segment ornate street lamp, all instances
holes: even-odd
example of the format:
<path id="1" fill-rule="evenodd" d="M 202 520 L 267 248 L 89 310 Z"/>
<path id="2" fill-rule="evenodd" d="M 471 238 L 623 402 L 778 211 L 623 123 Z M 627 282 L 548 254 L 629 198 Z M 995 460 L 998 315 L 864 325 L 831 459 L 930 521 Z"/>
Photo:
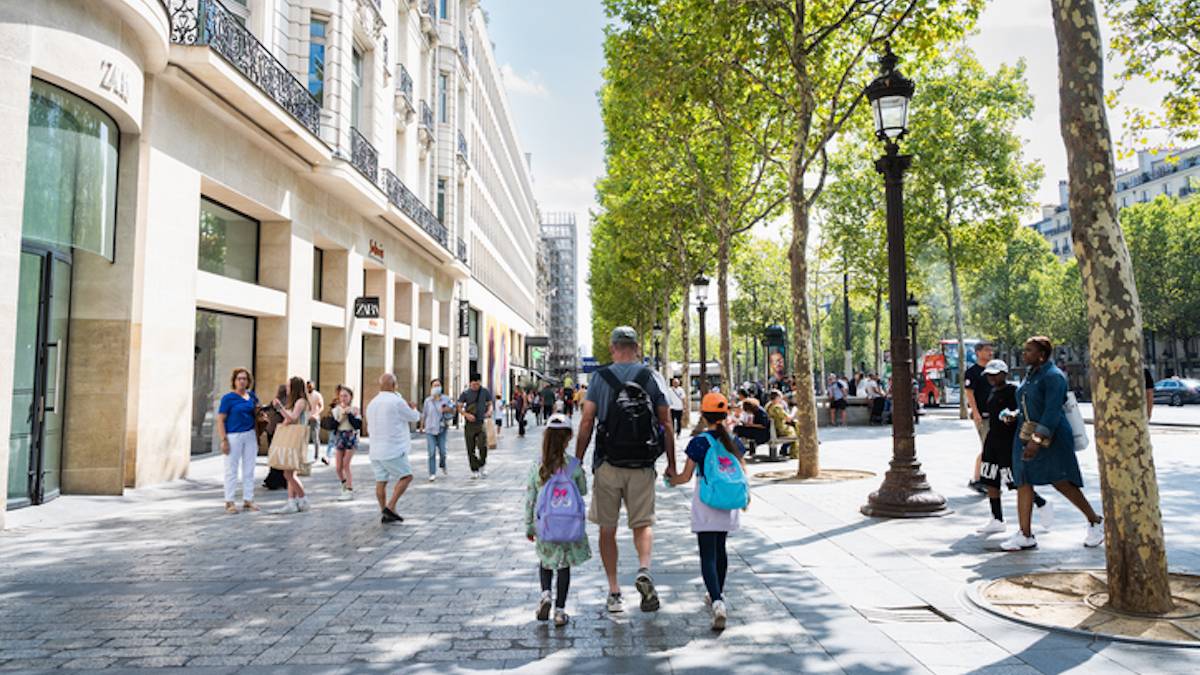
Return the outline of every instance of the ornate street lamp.
<path id="1" fill-rule="evenodd" d="M 912 160 L 911 156 L 899 154 L 898 141 L 906 135 L 909 103 L 915 90 L 914 84 L 896 69 L 898 60 L 889 46 L 880 60 L 881 74 L 866 87 L 865 95 L 872 107 L 877 136 L 885 145 L 885 155 L 877 160 L 875 168 L 885 178 L 889 285 L 889 318 L 893 367 L 893 456 L 881 487 L 870 495 L 867 504 L 860 509 L 864 515 L 882 517 L 919 517 L 938 516 L 947 514 L 945 499 L 931 489 L 916 457 L 913 419 L 913 373 L 907 329 L 907 280 L 903 210 L 903 177 Z"/>
<path id="2" fill-rule="evenodd" d="M 692 285 L 693 297 L 697 306 L 699 321 L 700 394 L 702 396 L 708 392 L 706 344 L 706 313 L 707 309 L 706 302 L 708 295 L 709 279 L 701 273 L 694 278 Z"/>
<path id="3" fill-rule="evenodd" d="M 661 324 L 656 322 L 654 325 L 652 330 L 654 342 L 654 354 L 655 370 L 661 370 L 660 345 L 663 334 L 663 328 Z"/>

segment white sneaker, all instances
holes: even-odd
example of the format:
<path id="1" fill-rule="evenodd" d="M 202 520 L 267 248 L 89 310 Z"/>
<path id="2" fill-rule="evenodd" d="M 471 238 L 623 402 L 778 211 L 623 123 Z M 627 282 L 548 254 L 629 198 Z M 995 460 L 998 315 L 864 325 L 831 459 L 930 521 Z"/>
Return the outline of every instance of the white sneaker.
<path id="1" fill-rule="evenodd" d="M 435 482 L 437 478 L 436 474 L 431 474 L 428 478 L 428 482 Z"/>
<path id="2" fill-rule="evenodd" d="M 1019 530 L 1001 544 L 1000 548 L 1005 551 L 1012 551 L 1031 550 L 1037 548 L 1037 543 L 1035 538 L 1031 536 L 1027 537 Z"/>
<path id="3" fill-rule="evenodd" d="M 479 471 L 479 473 L 480 477 L 486 479 L 488 475 L 486 469 L 482 468 Z"/>
<path id="4" fill-rule="evenodd" d="M 473 471 L 471 477 L 472 480 L 476 480 L 480 478 L 480 472 L 478 471 Z"/>
<path id="5" fill-rule="evenodd" d="M 1089 524 L 1083 546 L 1090 548 L 1094 548 L 1103 544 L 1105 540 L 1105 532 L 1103 522 Z"/>
<path id="6" fill-rule="evenodd" d="M 565 627 L 569 622 L 569 616 L 564 609 L 560 609 L 556 608 L 554 612 L 554 623 L 555 627 Z"/>
<path id="7" fill-rule="evenodd" d="M 275 515 L 285 515 L 299 512 L 300 510 L 295 500 L 289 499 L 284 506 L 270 511 L 269 513 Z"/>
<path id="8" fill-rule="evenodd" d="M 549 619 L 552 607 L 551 600 L 551 595 L 550 591 L 542 591 L 539 602 L 538 608 L 536 612 L 536 617 L 538 621 L 545 621 Z"/>
<path id="9" fill-rule="evenodd" d="M 343 487 L 337 499 L 339 501 L 352 501 L 354 497 L 353 490 Z"/>
<path id="10" fill-rule="evenodd" d="M 606 601 L 606 608 L 609 613 L 617 613 L 624 612 L 625 609 L 623 599 L 619 593 L 615 594 L 610 592 Z"/>
<path id="11" fill-rule="evenodd" d="M 713 616 L 712 623 L 712 631 L 722 631 L 726 628 L 727 612 L 725 604 L 722 600 L 718 600 L 712 603 Z"/>
<path id="12" fill-rule="evenodd" d="M 1006 523 L 1002 521 L 993 518 L 984 526 L 976 530 L 976 533 L 983 536 L 994 534 L 1002 533 L 1006 531 Z"/>
<path id="13" fill-rule="evenodd" d="M 1035 509 L 1038 517 L 1038 522 L 1040 529 L 1044 532 L 1049 532 L 1054 520 L 1054 509 L 1052 504 L 1048 500 L 1042 507 Z"/>
<path id="14" fill-rule="evenodd" d="M 296 506 L 298 511 L 302 512 L 306 512 L 310 510 L 310 505 L 308 500 L 306 496 L 300 498 L 296 500 Z"/>
<path id="15" fill-rule="evenodd" d="M 704 600 L 706 607 L 712 607 L 712 601 L 710 593 L 706 592 L 705 591 Z"/>

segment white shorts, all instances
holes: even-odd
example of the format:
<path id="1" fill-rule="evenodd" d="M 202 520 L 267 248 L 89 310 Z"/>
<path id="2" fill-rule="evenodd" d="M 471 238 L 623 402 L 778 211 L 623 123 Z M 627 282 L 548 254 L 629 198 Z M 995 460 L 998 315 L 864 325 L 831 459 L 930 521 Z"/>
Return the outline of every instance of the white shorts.
<path id="1" fill-rule="evenodd" d="M 391 481 L 399 480 L 412 475 L 412 471 L 408 456 L 406 454 L 396 457 L 382 460 L 371 458 L 370 463 L 373 470 L 376 482 L 381 482 L 385 483 Z"/>

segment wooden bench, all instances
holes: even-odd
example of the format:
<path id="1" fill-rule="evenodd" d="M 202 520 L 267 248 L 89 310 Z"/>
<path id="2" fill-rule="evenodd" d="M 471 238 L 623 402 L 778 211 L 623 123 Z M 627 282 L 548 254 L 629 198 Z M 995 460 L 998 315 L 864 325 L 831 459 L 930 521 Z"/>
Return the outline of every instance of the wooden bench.
<path id="1" fill-rule="evenodd" d="M 770 435 L 768 442 L 769 454 L 768 461 L 776 462 L 789 460 L 790 456 L 780 456 L 779 451 L 780 447 L 789 443 L 794 444 L 798 442 L 798 437 L 778 437 L 776 431 L 774 422 L 769 423 Z"/>

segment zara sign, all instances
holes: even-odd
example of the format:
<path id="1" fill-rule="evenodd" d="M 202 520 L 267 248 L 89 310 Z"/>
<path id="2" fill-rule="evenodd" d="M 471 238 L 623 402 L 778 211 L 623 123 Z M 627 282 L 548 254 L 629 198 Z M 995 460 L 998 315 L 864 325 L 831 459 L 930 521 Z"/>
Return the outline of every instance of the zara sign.
<path id="1" fill-rule="evenodd" d="M 358 319 L 376 319 L 380 318 L 380 302 L 379 297 L 374 296 L 355 297 L 354 306 L 354 316 Z"/>

